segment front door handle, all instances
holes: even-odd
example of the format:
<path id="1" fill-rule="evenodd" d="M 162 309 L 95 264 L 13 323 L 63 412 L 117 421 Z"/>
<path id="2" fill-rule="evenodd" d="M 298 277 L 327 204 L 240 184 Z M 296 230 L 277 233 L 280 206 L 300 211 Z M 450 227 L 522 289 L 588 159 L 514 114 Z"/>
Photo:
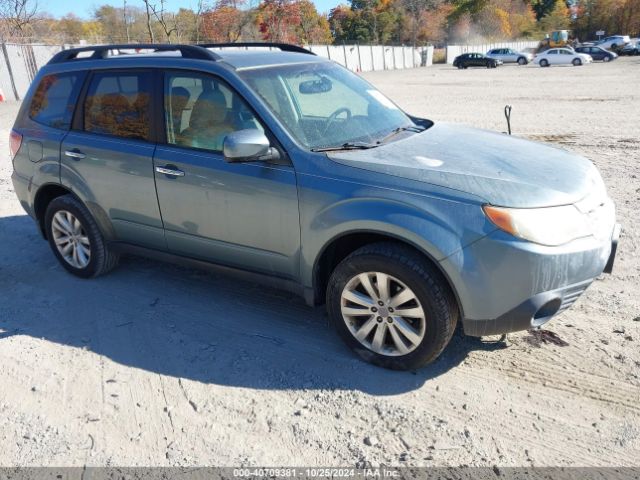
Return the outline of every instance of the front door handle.
<path id="1" fill-rule="evenodd" d="M 86 155 L 80 151 L 76 149 L 72 150 L 66 150 L 65 153 L 66 156 L 69 157 L 76 159 L 83 159 L 87 156 Z"/>
<path id="2" fill-rule="evenodd" d="M 185 172 L 178 169 L 174 167 L 162 167 L 158 166 L 154 168 L 156 172 L 162 174 L 175 177 L 181 177 L 185 176 Z"/>

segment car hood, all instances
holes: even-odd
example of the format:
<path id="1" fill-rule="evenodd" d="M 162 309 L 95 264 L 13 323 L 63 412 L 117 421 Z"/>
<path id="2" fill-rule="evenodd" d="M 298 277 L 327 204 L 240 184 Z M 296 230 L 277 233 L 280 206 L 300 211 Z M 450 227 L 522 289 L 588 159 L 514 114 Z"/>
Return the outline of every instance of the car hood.
<path id="1" fill-rule="evenodd" d="M 571 204 L 604 187 L 600 174 L 592 163 L 584 157 L 556 148 L 503 134 L 444 123 L 438 123 L 421 133 L 371 149 L 331 152 L 328 156 L 334 161 L 349 166 L 440 186 L 472 194 L 492 205 L 527 208 Z"/>

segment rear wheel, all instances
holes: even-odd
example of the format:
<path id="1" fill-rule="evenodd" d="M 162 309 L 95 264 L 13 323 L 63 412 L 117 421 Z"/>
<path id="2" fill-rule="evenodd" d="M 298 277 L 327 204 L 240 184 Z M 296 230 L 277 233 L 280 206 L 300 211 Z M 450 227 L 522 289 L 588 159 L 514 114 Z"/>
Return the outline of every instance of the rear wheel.
<path id="1" fill-rule="evenodd" d="M 330 279 L 327 291 L 327 306 L 330 318 L 337 332 L 350 347 L 364 359 L 382 367 L 399 370 L 415 369 L 434 361 L 450 341 L 456 326 L 458 315 L 457 307 L 450 292 L 441 275 L 419 254 L 408 247 L 391 243 L 378 243 L 361 248 L 350 255 L 337 266 Z"/>
<path id="2" fill-rule="evenodd" d="M 573 59 L 572 63 L 574 66 L 578 66 L 582 65 L 582 63 L 581 59 L 577 58 L 576 58 L 574 59 Z"/>
<path id="3" fill-rule="evenodd" d="M 65 269 L 76 276 L 87 278 L 98 276 L 111 270 L 118 264 L 119 256 L 109 250 L 97 224 L 86 207 L 81 202 L 71 195 L 66 195 L 55 198 L 48 206 L 45 215 L 45 226 L 49 243 L 54 254 Z"/>

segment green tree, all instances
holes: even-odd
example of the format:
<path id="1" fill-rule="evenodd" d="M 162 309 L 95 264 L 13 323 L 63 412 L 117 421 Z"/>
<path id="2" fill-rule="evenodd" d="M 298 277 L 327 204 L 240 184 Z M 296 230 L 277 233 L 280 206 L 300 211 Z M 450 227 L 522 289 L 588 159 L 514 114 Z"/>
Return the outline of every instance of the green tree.
<path id="1" fill-rule="evenodd" d="M 319 44 L 332 43 L 332 37 L 327 16 L 319 14 L 314 4 L 309 0 L 298 0 L 298 6 L 300 14 L 300 23 L 297 28 L 298 37 L 298 41 L 303 44 Z"/>
<path id="2" fill-rule="evenodd" d="M 536 16 L 536 20 L 540 21 L 543 17 L 547 16 L 555 9 L 557 1 L 555 0 L 531 0 L 531 6 Z"/>
<path id="3" fill-rule="evenodd" d="M 545 15 L 539 19 L 539 27 L 542 31 L 547 32 L 558 30 L 569 29 L 571 25 L 571 21 L 570 12 L 564 0 L 555 0 L 552 9 Z"/>

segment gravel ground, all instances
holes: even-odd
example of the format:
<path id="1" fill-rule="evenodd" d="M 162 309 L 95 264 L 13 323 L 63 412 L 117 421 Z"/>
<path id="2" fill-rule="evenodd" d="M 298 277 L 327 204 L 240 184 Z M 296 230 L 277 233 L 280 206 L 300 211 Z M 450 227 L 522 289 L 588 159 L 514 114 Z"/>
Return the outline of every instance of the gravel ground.
<path id="1" fill-rule="evenodd" d="M 456 336 L 441 359 L 419 372 L 389 372 L 360 362 L 327 327 L 323 310 L 313 310 L 291 295 L 203 272 L 132 258 L 107 277 L 85 282 L 65 273 L 20 207 L 12 190 L 9 161 L 0 162 L 0 416 L 0 466 L 164 465 L 363 465 L 640 466 L 640 227 L 638 205 L 640 198 L 640 94 L 637 87 L 640 58 L 624 58 L 610 64 L 542 69 L 531 66 L 458 71 L 447 65 L 401 72 L 376 72 L 364 76 L 412 114 L 504 131 L 503 105 L 513 104 L 513 133 L 580 152 L 597 164 L 618 207 L 618 216 L 624 227 L 614 274 L 598 280 L 574 306 L 547 325 L 561 341 L 526 333 L 511 334 L 506 343 L 494 338 L 474 339 Z M 8 131 L 18 108 L 16 103 L 0 104 L 0 151 L 7 152 Z"/>

